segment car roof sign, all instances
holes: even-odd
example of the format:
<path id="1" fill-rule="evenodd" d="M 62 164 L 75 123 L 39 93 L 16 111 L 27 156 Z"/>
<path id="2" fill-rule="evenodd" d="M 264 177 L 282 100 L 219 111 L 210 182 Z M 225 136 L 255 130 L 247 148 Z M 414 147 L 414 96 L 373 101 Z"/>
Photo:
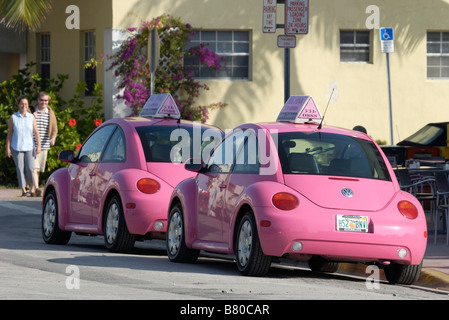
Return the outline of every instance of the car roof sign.
<path id="1" fill-rule="evenodd" d="M 139 115 L 142 117 L 148 116 L 153 117 L 168 117 L 178 119 L 181 117 L 179 110 L 173 98 L 168 92 L 164 94 L 152 94 L 146 102 Z"/>
<path id="2" fill-rule="evenodd" d="M 279 122 L 305 123 L 320 124 L 322 117 L 320 112 L 312 96 L 290 96 L 289 98 L 283 107 L 276 121 Z"/>

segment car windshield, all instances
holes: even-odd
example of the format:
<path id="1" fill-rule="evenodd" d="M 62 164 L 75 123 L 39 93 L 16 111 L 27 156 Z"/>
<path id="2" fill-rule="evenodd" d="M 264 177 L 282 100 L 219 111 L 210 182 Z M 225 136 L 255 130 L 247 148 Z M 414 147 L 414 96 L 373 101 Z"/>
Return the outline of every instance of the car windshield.
<path id="1" fill-rule="evenodd" d="M 147 162 L 164 162 L 183 163 L 192 158 L 196 158 L 200 159 L 202 155 L 212 150 L 214 146 L 220 142 L 222 138 L 222 133 L 218 130 L 203 126 L 192 127 L 194 126 L 145 126 L 141 127 L 135 127 L 141 141 L 145 156 Z"/>
<path id="2" fill-rule="evenodd" d="M 344 176 L 392 181 L 386 165 L 378 149 L 374 143 L 370 141 L 350 136 L 329 133 L 313 132 L 315 133 L 293 132 L 273 134 L 273 139 L 277 140 L 278 152 L 282 168 L 284 174 L 304 174 L 327 175 Z"/>

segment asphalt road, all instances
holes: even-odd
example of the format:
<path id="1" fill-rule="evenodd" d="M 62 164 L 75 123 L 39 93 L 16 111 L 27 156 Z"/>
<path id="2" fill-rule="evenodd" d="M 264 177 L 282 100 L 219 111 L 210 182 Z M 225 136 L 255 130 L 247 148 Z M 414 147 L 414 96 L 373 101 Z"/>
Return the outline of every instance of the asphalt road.
<path id="1" fill-rule="evenodd" d="M 225 304 L 236 303 L 244 306 L 239 309 L 235 307 L 234 312 L 249 312 L 251 307 L 253 311 L 266 305 L 274 312 L 277 300 L 287 301 L 292 300 L 405 300 L 449 299 L 447 294 L 410 286 L 395 286 L 382 281 L 378 283 L 367 277 L 353 276 L 338 273 L 329 275 L 313 273 L 306 268 L 281 265 L 274 265 L 268 276 L 262 278 L 244 277 L 239 274 L 233 261 L 203 255 L 195 264 L 178 264 L 168 261 L 163 241 L 148 241 L 136 244 L 135 250 L 129 254 L 116 254 L 108 252 L 103 246 L 103 237 L 90 237 L 73 235 L 68 245 L 63 246 L 47 245 L 42 241 L 40 226 L 40 199 L 25 199 L 27 200 L 0 201 L 0 299 L 18 299 L 22 300 L 39 299 L 56 299 L 71 300 L 75 299 L 128 300 L 161 300 L 178 301 L 170 312 L 182 314 L 182 312 L 209 312 L 211 310 L 195 308 L 210 298 L 218 304 L 215 308 L 215 315 L 226 313 Z M 258 302 L 249 303 L 250 299 Z"/>

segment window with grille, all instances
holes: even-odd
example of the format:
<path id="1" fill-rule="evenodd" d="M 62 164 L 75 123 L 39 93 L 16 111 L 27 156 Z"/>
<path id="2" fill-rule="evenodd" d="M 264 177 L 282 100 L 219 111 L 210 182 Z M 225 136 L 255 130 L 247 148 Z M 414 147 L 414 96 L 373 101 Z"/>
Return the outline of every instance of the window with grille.
<path id="1" fill-rule="evenodd" d="M 222 79 L 236 79 L 249 80 L 250 74 L 250 31 L 211 31 L 197 30 L 188 45 L 188 48 L 197 46 L 202 44 L 207 48 L 224 58 L 221 62 L 221 70 L 214 70 L 204 65 L 202 65 L 197 57 L 186 57 L 183 65 L 193 71 L 193 77 L 197 78 Z"/>
<path id="2" fill-rule="evenodd" d="M 449 32 L 427 32 L 427 79 L 449 79 Z"/>
<path id="3" fill-rule="evenodd" d="M 84 42 L 83 46 L 84 56 L 84 64 L 88 62 L 96 56 L 95 49 L 95 32 L 84 32 Z M 84 68 L 84 80 L 87 85 L 85 93 L 86 96 L 91 96 L 94 89 L 94 86 L 96 82 L 96 68 L 92 69 L 93 68 Z"/>
<path id="4" fill-rule="evenodd" d="M 50 54 L 50 34 L 40 34 L 39 37 L 39 56 L 40 54 L 39 60 L 39 64 L 40 74 L 42 78 L 42 88 L 45 89 L 47 88 L 48 82 L 50 78 L 50 59 L 51 55 Z"/>
<path id="5" fill-rule="evenodd" d="M 370 62 L 371 40 L 370 31 L 346 30 L 347 31 L 340 30 L 340 62 Z"/>

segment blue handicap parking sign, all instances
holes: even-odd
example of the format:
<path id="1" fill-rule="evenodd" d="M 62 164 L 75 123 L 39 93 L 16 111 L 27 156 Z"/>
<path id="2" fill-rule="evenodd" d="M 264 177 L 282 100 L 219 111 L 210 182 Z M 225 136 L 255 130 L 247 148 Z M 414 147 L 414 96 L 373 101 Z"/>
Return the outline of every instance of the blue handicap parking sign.
<path id="1" fill-rule="evenodd" d="M 393 28 L 381 28 L 380 31 L 380 40 L 383 41 L 393 41 L 394 39 L 393 32 Z"/>

